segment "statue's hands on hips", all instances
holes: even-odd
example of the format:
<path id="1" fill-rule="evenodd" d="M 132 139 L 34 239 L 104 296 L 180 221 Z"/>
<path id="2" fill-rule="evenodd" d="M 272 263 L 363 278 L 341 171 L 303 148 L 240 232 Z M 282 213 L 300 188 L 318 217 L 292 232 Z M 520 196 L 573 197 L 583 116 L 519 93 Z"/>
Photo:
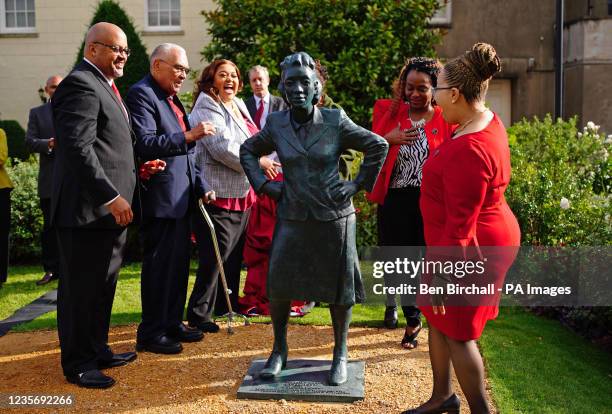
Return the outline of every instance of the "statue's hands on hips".
<path id="1" fill-rule="evenodd" d="M 283 183 L 278 181 L 269 181 L 265 183 L 261 189 L 261 191 L 265 194 L 269 196 L 273 199 L 277 201 L 280 199 L 282 192 L 283 187 Z"/>
<path id="2" fill-rule="evenodd" d="M 340 203 L 343 203 L 347 201 L 356 194 L 360 190 L 359 185 L 353 181 L 341 181 L 339 185 L 334 189 L 333 189 L 331 194 L 334 200 Z"/>

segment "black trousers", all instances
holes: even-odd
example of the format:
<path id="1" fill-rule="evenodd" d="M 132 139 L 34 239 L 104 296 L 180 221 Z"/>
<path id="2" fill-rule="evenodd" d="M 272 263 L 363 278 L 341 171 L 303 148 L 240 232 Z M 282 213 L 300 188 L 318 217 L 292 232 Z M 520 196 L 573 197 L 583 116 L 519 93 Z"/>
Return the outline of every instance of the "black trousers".
<path id="1" fill-rule="evenodd" d="M 202 322 L 210 322 L 213 318 L 213 312 L 219 316 L 229 311 L 219 277 L 219 270 L 210 231 L 201 214 L 197 212 L 192 220 L 198 246 L 199 264 L 195 284 L 189 300 L 187 318 L 190 324 L 195 325 Z M 209 205 L 205 207 L 213 222 L 224 266 L 228 287 L 231 291 L 230 300 L 234 310 L 238 309 L 238 294 L 245 236 L 250 210 L 244 212 L 227 210 Z"/>
<path id="2" fill-rule="evenodd" d="M 50 215 L 51 207 L 51 198 L 40 198 L 40 205 L 43 215 L 43 229 L 41 233 L 42 261 L 43 267 L 45 272 L 49 272 L 55 274 L 59 272 L 59 255 L 57 243 L 57 238 L 55 228 L 51 224 L 51 219 Z"/>
<path id="3" fill-rule="evenodd" d="M 108 359 L 113 355 L 108 343 L 108 333 L 111 313 L 118 275 L 122 261 L 123 250 L 126 242 L 126 229 L 109 230 L 101 229 L 69 228 L 57 228 L 60 257 L 60 275 L 58 291 L 58 304 L 57 313 L 62 367 L 65 375 L 73 375 L 96 368 L 99 360 Z"/>
<path id="4" fill-rule="evenodd" d="M 142 223 L 141 228 L 143 238 L 144 254 L 141 275 L 142 319 L 137 332 L 137 341 L 142 344 L 166 334 L 169 329 L 175 328 L 182 323 L 186 299 L 190 261 L 190 216 L 189 212 L 183 217 L 178 219 L 156 218 L 145 218 Z"/>
<path id="5" fill-rule="evenodd" d="M 6 282 L 8 275 L 9 249 L 9 239 L 11 216 L 11 203 L 10 196 L 11 188 L 2 188 L 0 191 L 0 284 Z"/>
<path id="6" fill-rule="evenodd" d="M 377 221 L 379 246 L 425 246 L 423 221 L 419 205 L 420 187 L 407 187 L 405 188 L 389 188 L 383 205 L 379 205 L 377 211 Z M 420 310 L 414 306 L 401 306 L 407 322 L 410 326 L 416 326 L 421 314 Z M 387 306 L 396 306 L 395 296 L 388 295 L 387 300 Z M 385 285 L 390 286 L 394 284 L 385 277 Z"/>

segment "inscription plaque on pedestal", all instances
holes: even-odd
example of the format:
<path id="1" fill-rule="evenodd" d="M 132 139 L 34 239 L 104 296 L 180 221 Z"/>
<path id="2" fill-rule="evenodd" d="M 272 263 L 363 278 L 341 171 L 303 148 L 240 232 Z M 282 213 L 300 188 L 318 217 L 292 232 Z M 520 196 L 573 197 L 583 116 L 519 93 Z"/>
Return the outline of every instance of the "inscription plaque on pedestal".
<path id="1" fill-rule="evenodd" d="M 348 381 L 340 386 L 328 386 L 328 376 L 331 365 L 331 360 L 320 360 L 302 359 L 288 360 L 286 367 L 277 378 L 269 380 L 260 379 L 258 374 L 265 364 L 265 359 L 253 361 L 237 393 L 237 398 L 244 399 L 279 399 L 318 402 L 352 402 L 364 399 L 364 377 L 365 361 L 348 361 Z"/>

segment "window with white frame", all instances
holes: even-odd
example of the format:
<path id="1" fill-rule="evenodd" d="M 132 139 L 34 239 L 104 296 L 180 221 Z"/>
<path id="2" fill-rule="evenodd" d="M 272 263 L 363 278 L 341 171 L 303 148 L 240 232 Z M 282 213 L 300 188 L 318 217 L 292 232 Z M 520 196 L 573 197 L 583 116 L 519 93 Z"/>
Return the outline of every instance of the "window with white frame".
<path id="1" fill-rule="evenodd" d="M 35 0 L 0 0 L 0 31 L 4 33 L 30 33 L 35 32 L 36 23 L 35 14 Z"/>
<path id="2" fill-rule="evenodd" d="M 435 26 L 439 25 L 440 26 L 446 26 L 450 25 L 452 21 L 451 4 L 451 0 L 438 0 L 439 6 L 437 11 L 430 20 L 430 24 Z"/>
<path id="3" fill-rule="evenodd" d="M 147 29 L 152 30 L 169 31 L 181 29 L 181 23 L 180 0 L 146 0 L 146 25 Z"/>

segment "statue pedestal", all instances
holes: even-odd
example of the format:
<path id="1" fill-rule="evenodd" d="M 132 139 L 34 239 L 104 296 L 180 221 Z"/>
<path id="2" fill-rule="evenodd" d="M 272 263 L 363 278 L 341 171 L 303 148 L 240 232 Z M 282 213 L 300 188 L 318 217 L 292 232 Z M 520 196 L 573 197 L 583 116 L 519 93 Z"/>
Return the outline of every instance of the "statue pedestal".
<path id="1" fill-rule="evenodd" d="M 364 377 L 365 361 L 348 361 L 348 381 L 340 386 L 331 386 L 327 383 L 329 370 L 331 366 L 331 360 L 296 359 L 287 361 L 287 366 L 276 379 L 266 380 L 260 379 L 258 374 L 265 364 L 265 359 L 253 360 L 237 393 L 237 399 L 279 399 L 318 402 L 337 402 L 348 403 L 364 399 Z"/>

